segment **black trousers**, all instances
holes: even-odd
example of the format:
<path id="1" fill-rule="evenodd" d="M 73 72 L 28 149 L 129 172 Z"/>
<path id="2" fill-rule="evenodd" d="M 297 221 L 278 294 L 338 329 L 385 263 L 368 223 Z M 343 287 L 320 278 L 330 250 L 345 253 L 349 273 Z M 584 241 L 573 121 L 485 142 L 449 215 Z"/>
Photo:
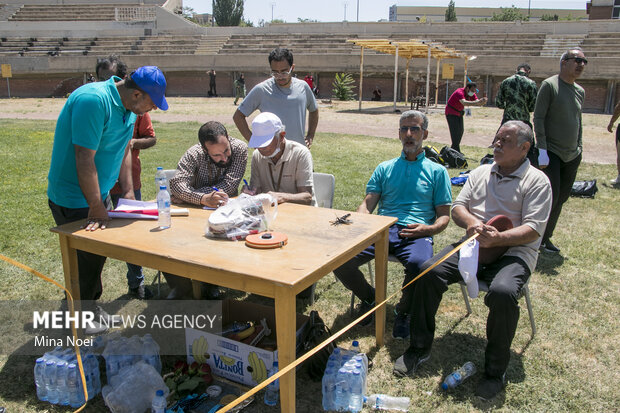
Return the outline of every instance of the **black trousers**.
<path id="1" fill-rule="evenodd" d="M 77 250 L 78 267 L 80 294 L 81 300 L 96 300 L 100 298 L 102 291 L 101 273 L 107 257 L 83 251 Z M 89 208 L 68 208 L 60 206 L 48 199 L 48 203 L 54 219 L 57 225 L 60 225 L 87 218 L 88 214 Z M 108 211 L 113 207 L 109 196 L 104 202 Z"/>
<path id="2" fill-rule="evenodd" d="M 488 375 L 494 377 L 501 377 L 507 369 L 510 357 L 510 348 L 517 326 L 520 312 L 518 302 L 520 291 L 529 278 L 531 272 L 523 260 L 512 256 L 503 256 L 495 262 L 478 268 L 478 279 L 483 280 L 489 284 L 489 290 L 484 299 L 489 311 L 486 328 L 488 342 L 485 353 L 485 370 Z M 434 338 L 436 313 L 444 292 L 448 290 L 448 285 L 462 280 L 458 267 L 459 254 L 457 252 L 417 281 L 415 285 L 410 328 L 411 334 L 411 347 L 415 349 L 430 349 Z M 455 243 L 445 248 L 422 266 L 424 271 L 459 244 Z"/>
<path id="3" fill-rule="evenodd" d="M 543 242 L 549 240 L 552 236 L 562 210 L 563 205 L 569 198 L 572 186 L 575 180 L 578 168 L 582 158 L 582 153 L 574 159 L 568 162 L 563 162 L 557 155 L 552 152 L 548 151 L 549 165 L 542 170 L 550 180 L 552 191 L 552 206 L 549 218 L 543 238 Z"/>
<path id="4" fill-rule="evenodd" d="M 464 122 L 462 116 L 450 115 L 445 115 L 448 123 L 451 139 L 451 148 L 456 150 L 460 152 L 460 144 L 462 137 L 464 133 Z"/>

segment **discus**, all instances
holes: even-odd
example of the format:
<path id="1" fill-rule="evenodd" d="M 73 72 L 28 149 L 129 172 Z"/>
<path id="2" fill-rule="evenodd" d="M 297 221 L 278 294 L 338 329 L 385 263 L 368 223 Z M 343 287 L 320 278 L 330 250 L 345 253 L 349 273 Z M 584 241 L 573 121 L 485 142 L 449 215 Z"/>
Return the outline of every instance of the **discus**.
<path id="1" fill-rule="evenodd" d="M 509 247 L 505 246 L 496 247 L 484 248 L 480 247 L 479 252 L 479 263 L 485 264 L 489 264 L 493 262 L 503 255 L 507 251 Z M 500 232 L 502 232 L 513 228 L 513 224 L 511 220 L 507 216 L 503 215 L 496 215 L 489 220 L 486 224 L 494 227 Z"/>
<path id="2" fill-rule="evenodd" d="M 288 238 L 286 234 L 275 232 L 265 232 L 246 236 L 246 246 L 253 248 L 262 249 L 269 249 L 278 248 L 282 247 L 287 244 Z"/>

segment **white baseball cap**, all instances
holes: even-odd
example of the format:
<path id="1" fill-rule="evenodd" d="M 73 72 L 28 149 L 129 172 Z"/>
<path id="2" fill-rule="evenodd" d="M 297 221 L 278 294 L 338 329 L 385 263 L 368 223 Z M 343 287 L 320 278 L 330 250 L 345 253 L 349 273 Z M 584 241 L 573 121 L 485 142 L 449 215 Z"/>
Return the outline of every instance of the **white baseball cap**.
<path id="1" fill-rule="evenodd" d="M 272 113 L 268 112 L 263 112 L 254 118 L 252 125 L 252 134 L 248 146 L 251 148 L 261 148 L 269 145 L 277 132 L 283 129 L 283 125 L 279 117 Z"/>

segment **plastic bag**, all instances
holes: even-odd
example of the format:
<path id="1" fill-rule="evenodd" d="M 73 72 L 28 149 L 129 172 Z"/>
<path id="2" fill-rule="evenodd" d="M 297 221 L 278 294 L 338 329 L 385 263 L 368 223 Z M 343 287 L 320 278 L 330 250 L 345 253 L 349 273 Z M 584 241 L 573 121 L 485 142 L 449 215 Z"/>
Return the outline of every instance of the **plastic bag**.
<path id="1" fill-rule="evenodd" d="M 220 207 L 211 214 L 204 232 L 208 237 L 213 238 L 236 240 L 243 240 L 247 235 L 263 231 L 268 230 L 277 214 L 277 202 L 270 194 L 261 194 L 253 196 L 243 194 L 238 197 L 229 201 L 226 205 Z"/>

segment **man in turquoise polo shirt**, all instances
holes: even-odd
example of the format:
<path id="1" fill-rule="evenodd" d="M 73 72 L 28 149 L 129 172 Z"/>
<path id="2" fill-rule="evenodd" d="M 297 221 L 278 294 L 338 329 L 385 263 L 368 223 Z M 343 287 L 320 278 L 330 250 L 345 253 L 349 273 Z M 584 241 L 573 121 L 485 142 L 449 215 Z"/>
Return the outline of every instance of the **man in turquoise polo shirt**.
<path id="1" fill-rule="evenodd" d="M 366 196 L 356 212 L 371 214 L 378 204 L 378 215 L 398 217 L 398 221 L 389 229 L 389 253 L 397 257 L 405 268 L 404 285 L 413 279 L 419 272 L 420 266 L 433 255 L 433 236 L 444 230 L 449 222 L 449 212 L 452 200 L 450 181 L 447 171 L 444 167 L 425 158 L 422 144 L 428 134 L 428 118 L 420 111 L 405 111 L 400 118 L 399 138 L 403 146 L 401 156 L 382 163 L 376 168 L 366 187 Z M 359 315 L 363 314 L 374 306 L 375 292 L 358 267 L 375 258 L 374 244 L 334 271 L 337 278 L 361 300 Z M 410 286 L 403 293 L 401 299 L 396 308 L 396 316 L 393 332 L 394 338 L 404 339 L 409 336 Z M 359 324 L 366 325 L 373 321 L 370 315 Z"/>
<path id="2" fill-rule="evenodd" d="M 124 80 L 114 76 L 106 82 L 90 83 L 79 88 L 71 94 L 60 114 L 56 126 L 50 170 L 48 176 L 48 203 L 55 221 L 59 225 L 86 218 L 85 229 L 91 231 L 105 228 L 110 219 L 108 213 L 112 205 L 109 192 L 118 179 L 121 186 L 124 198 L 134 199 L 134 194 L 131 173 L 131 153 L 128 145 L 132 137 L 136 115 L 142 115 L 156 108 L 167 110 L 168 106 L 165 97 L 166 81 L 162 72 L 156 66 L 146 66 L 138 69 Z M 78 266 L 81 300 L 97 300 L 102 294 L 101 273 L 105 261 L 104 257 L 78 250 Z M 97 321 L 99 316 L 107 317 L 104 311 L 93 303 L 84 305 L 84 309 L 95 311 Z M 105 326 L 94 323 L 98 328 L 85 330 L 88 335 L 105 331 Z"/>

